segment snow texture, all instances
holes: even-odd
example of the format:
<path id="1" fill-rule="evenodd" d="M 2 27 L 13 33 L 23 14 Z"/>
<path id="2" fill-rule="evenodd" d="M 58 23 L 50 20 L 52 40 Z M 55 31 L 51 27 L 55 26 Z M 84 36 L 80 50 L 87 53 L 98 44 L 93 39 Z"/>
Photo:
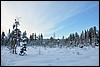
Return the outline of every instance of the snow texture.
<path id="1" fill-rule="evenodd" d="M 99 66 L 99 47 L 91 48 L 93 47 L 85 47 L 81 48 L 77 47 L 73 48 L 63 48 L 65 47 L 61 48 L 57 47 L 55 48 L 51 48 L 47 47 L 46 49 L 43 47 L 37 46 L 39 47 L 35 46 L 27 46 L 27 50 L 26 55 L 22 56 L 19 55 L 20 50 L 21 48 L 22 47 L 17 47 L 17 52 L 18 54 L 11 54 L 7 48 L 6 47 L 2 47 L 1 50 L 1 66 Z"/>

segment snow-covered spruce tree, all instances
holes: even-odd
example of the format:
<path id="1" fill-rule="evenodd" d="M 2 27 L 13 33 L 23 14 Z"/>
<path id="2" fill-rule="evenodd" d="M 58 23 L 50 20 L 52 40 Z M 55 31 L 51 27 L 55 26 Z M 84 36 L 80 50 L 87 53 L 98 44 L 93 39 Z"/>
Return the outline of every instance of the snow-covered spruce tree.
<path id="1" fill-rule="evenodd" d="M 24 41 L 24 42 L 28 43 L 28 39 L 26 31 L 24 31 L 22 37 L 22 38 Z"/>
<path id="2" fill-rule="evenodd" d="M 26 31 L 24 31 L 22 37 L 23 42 L 27 44 L 24 46 L 28 45 L 28 39 Z"/>
<path id="3" fill-rule="evenodd" d="M 26 35 L 27 35 L 26 31 L 24 31 L 21 38 L 22 44 L 23 45 L 19 45 L 22 47 L 20 51 L 19 55 L 23 56 L 25 53 L 26 50 L 27 52 L 26 47 L 28 44 L 28 39 Z"/>
<path id="4" fill-rule="evenodd" d="M 14 53 L 17 54 L 16 51 L 17 45 L 20 44 L 19 41 L 21 32 L 19 28 L 18 30 L 18 25 L 20 25 L 18 20 L 15 19 L 15 23 L 14 23 L 12 32 L 10 33 L 10 29 L 9 31 L 10 35 L 9 33 L 9 37 L 8 35 L 9 39 L 8 37 L 9 41 L 8 44 L 10 45 L 8 45 L 10 50 L 11 50 L 14 55 Z"/>

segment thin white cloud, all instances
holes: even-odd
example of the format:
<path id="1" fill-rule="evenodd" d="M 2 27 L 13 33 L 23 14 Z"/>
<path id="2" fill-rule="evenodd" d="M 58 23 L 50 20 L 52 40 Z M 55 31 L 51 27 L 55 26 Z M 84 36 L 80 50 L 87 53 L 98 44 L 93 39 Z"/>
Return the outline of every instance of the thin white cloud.
<path id="1" fill-rule="evenodd" d="M 98 4 L 90 5 L 90 6 L 84 6 L 82 5 L 82 6 L 77 6 L 77 7 L 75 7 L 73 9 L 70 9 L 68 12 L 66 12 L 66 16 L 61 15 L 61 17 L 58 17 L 56 19 L 54 18 L 54 20 L 52 20 L 50 22 L 52 22 L 51 25 L 50 25 L 51 27 L 50 26 L 48 30 L 50 31 L 50 33 L 54 33 L 54 31 L 56 31 L 56 30 L 58 31 L 64 28 L 59 29 L 59 28 L 58 29 L 56 28 L 54 29 L 55 26 L 60 23 L 58 23 L 66 19 L 71 18 L 72 16 L 74 16 L 80 13 L 79 13 L 87 10 L 97 5 Z M 47 27 L 48 28 L 48 26 Z M 48 24 L 47 25 L 48 25 Z M 45 25 L 46 26 L 46 25 Z M 46 33 L 46 32 L 45 32 Z M 48 32 L 47 33 L 48 33 Z"/>
<path id="2" fill-rule="evenodd" d="M 80 5 L 76 5 L 76 3 L 73 8 L 73 3 L 72 5 L 71 2 L 63 2 L 60 3 L 60 2 L 55 5 L 53 5 L 57 2 L 36 2 L 38 1 L 32 2 L 34 1 L 30 2 L 24 2 L 20 1 L 22 2 L 13 2 L 15 3 L 11 2 L 13 3 L 9 6 L 8 7 L 10 8 L 8 9 L 7 10 L 7 5 L 9 5 L 10 2 L 5 5 L 5 9 L 8 11 L 2 10 L 4 9 L 1 9 L 3 14 L 5 15 L 3 16 L 9 16 L 7 17 L 11 16 L 11 18 L 9 20 L 12 20 L 8 22 L 10 22 L 10 24 L 12 24 L 11 21 L 15 19 L 12 19 L 16 17 L 14 16 L 21 16 L 23 21 L 22 20 L 21 25 L 20 27 L 22 31 L 26 30 L 28 32 L 28 36 L 32 33 L 36 32 L 36 33 L 40 34 L 38 33 L 48 34 L 50 32 L 51 34 L 55 32 L 56 30 L 56 32 L 64 28 L 64 26 L 60 26 L 57 28 L 56 29 L 57 25 L 61 24 L 63 20 L 71 18 L 71 17 L 76 15 L 79 14 L 79 13 L 89 9 L 95 6 L 95 3 L 94 5 L 86 6 L 84 4 L 79 6 Z M 6 21 L 2 21 L 2 27 L 4 27 L 3 25 L 7 24 L 4 22 L 8 21 L 8 19 Z M 68 4 L 68 6 L 66 6 L 66 3 Z M 11 5 L 13 6 L 11 9 Z M 2 19 L 3 17 L 1 19 L 3 20 L 5 19 Z M 70 5 L 71 3 L 71 7 L 70 6 Z M 68 21 L 67 23 L 69 23 Z M 7 28 L 9 28 L 8 26 Z M 61 4 L 62 3 L 62 6 Z M 70 4 L 69 4 L 68 3 L 70 3 Z M 55 7 L 52 7 L 53 6 Z M 6 12 L 6 15 L 5 13 Z"/>

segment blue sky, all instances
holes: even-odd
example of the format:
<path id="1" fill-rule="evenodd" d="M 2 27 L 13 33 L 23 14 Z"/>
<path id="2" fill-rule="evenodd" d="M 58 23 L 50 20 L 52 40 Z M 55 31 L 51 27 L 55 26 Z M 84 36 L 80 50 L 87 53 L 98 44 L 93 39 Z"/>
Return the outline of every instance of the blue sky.
<path id="1" fill-rule="evenodd" d="M 1 1 L 1 31 L 4 31 L 7 35 L 9 28 L 12 30 L 12 26 L 14 23 L 14 19 L 15 19 L 17 15 L 17 17 L 21 17 L 20 21 L 20 25 L 19 27 L 22 32 L 24 32 L 26 30 L 28 38 L 31 33 L 37 33 L 38 36 L 41 32 L 42 34 L 43 32 L 44 38 L 50 38 L 50 36 L 53 36 L 54 32 L 57 39 L 58 38 L 62 38 L 63 34 L 65 37 L 65 38 L 69 36 L 70 33 L 73 33 L 78 32 L 80 34 L 82 30 L 89 29 L 91 27 L 96 26 L 98 30 L 99 28 L 99 1 Z"/>

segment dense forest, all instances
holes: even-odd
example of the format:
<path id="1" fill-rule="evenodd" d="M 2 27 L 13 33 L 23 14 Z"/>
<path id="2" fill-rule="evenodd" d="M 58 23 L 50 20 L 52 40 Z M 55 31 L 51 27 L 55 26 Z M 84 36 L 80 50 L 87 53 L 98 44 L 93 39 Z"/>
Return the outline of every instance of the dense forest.
<path id="1" fill-rule="evenodd" d="M 51 47 L 55 47 L 57 46 L 61 48 L 64 46 L 67 47 L 79 47 L 81 48 L 85 46 L 93 46 L 91 47 L 99 46 L 99 30 L 96 29 L 96 26 L 94 26 L 89 29 L 82 31 L 80 35 L 76 32 L 70 34 L 69 37 L 64 36 L 63 35 L 61 39 L 57 38 L 59 39 L 54 39 L 56 38 L 51 36 L 49 39 L 44 39 L 43 36 L 42 32 L 40 35 L 38 35 L 35 33 L 30 34 L 30 35 L 29 39 L 27 36 L 27 32 L 25 31 L 26 32 L 21 32 L 20 28 L 19 30 L 18 27 L 20 24 L 18 23 L 20 22 L 15 19 L 15 22 L 13 26 L 12 25 L 13 29 L 14 30 L 10 30 L 9 28 L 8 33 L 9 34 L 5 35 L 5 32 L 2 31 L 1 38 L 1 46 L 6 46 L 10 49 L 14 49 L 15 49 L 15 53 L 16 53 L 16 47 L 21 45 L 19 44 L 22 42 L 23 42 L 24 37 L 25 39 L 24 41 L 27 42 L 27 46 L 40 46 L 47 47 L 47 46 Z M 14 50 L 13 51 L 14 54 Z"/>

